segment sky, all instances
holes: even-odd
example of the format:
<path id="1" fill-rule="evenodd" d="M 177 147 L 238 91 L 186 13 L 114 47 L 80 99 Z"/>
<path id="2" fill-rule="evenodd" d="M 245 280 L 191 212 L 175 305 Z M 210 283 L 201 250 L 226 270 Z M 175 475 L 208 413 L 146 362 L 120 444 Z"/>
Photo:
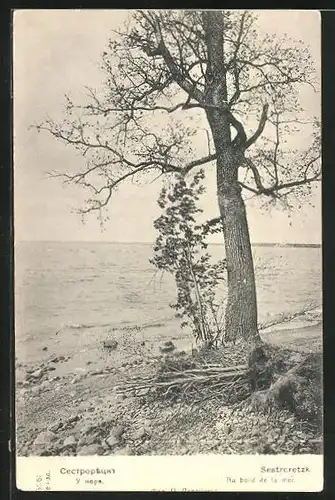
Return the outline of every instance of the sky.
<path id="1" fill-rule="evenodd" d="M 85 84 L 99 89 L 103 78 L 99 65 L 101 55 L 107 45 L 111 30 L 119 27 L 127 17 L 128 12 L 115 10 L 16 10 L 14 17 L 14 227 L 16 240 L 139 241 L 151 242 L 156 236 L 152 221 L 159 215 L 157 200 L 160 188 L 160 183 L 143 183 L 139 186 L 130 183 L 121 187 L 113 196 L 108 211 L 109 220 L 102 228 L 95 215 L 89 216 L 84 224 L 75 212 L 83 203 L 85 194 L 80 188 L 65 187 L 57 180 L 48 178 L 47 172 L 68 167 L 79 169 L 84 160 L 73 151 L 58 143 L 46 134 L 39 134 L 30 126 L 43 120 L 46 115 L 60 119 L 65 94 L 69 93 L 76 97 L 82 97 Z M 319 243 L 321 239 L 321 197 L 319 189 L 315 189 L 311 206 L 307 204 L 289 216 L 279 208 L 266 212 L 260 210 L 258 203 L 252 202 L 247 204 L 248 219 L 252 242 L 278 242 Z M 316 11 L 259 11 L 259 25 L 262 30 L 280 35 L 286 33 L 293 38 L 301 39 L 308 45 L 317 67 L 320 72 L 320 14 Z M 213 181 L 204 205 L 205 215 L 210 218 L 218 215 Z M 320 95 L 316 95 L 310 90 L 301 97 L 313 115 L 319 113 Z"/>

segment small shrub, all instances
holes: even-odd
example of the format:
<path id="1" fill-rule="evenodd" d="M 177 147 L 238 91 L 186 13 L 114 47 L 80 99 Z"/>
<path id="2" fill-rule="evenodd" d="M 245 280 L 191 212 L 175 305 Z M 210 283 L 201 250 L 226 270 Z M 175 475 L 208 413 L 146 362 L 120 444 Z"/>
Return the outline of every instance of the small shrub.
<path id="1" fill-rule="evenodd" d="M 208 244 L 207 236 L 216 230 L 207 224 L 197 224 L 197 217 L 202 211 L 198 206 L 198 202 L 205 189 L 201 182 L 204 178 L 204 171 L 199 171 L 188 185 L 184 177 L 179 175 L 174 183 L 162 189 L 158 202 L 163 214 L 155 220 L 154 226 L 159 232 L 154 248 L 154 257 L 150 260 L 158 269 L 169 272 L 174 276 L 177 288 L 177 300 L 172 306 L 182 319 L 182 327 L 190 327 L 197 341 L 209 345 L 214 344 L 223 334 L 222 316 L 223 318 L 222 303 L 217 302 L 217 290 L 219 285 L 225 277 L 226 263 L 224 259 L 212 264 L 210 255 L 207 251 Z"/>

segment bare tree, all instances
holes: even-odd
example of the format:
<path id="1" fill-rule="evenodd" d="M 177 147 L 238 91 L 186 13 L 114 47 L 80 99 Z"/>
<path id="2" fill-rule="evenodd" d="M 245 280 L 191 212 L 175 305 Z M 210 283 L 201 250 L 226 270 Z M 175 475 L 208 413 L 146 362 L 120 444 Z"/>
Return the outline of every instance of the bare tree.
<path id="1" fill-rule="evenodd" d="M 106 79 L 103 92 L 88 88 L 88 101 L 84 104 L 76 104 L 67 96 L 66 119 L 60 123 L 48 119 L 38 127 L 79 151 L 86 160 L 81 171 L 51 173 L 89 190 L 90 196 L 81 213 L 99 211 L 108 204 L 114 191 L 121 183 L 144 172 L 170 175 L 175 172 L 187 174 L 197 167 L 216 163 L 218 204 L 224 239 L 228 274 L 228 295 L 225 324 L 226 334 L 229 339 L 243 338 L 252 341 L 258 340 L 256 291 L 253 262 L 243 192 L 261 195 L 271 202 L 281 200 L 288 204 L 293 194 L 301 196 L 308 194 L 312 182 L 321 180 L 319 128 L 317 121 L 306 148 L 293 150 L 285 140 L 304 126 L 303 111 L 299 105 L 299 89 L 303 85 L 314 85 L 315 74 L 308 49 L 301 42 L 260 35 L 255 14 L 248 11 L 134 11 L 125 27 L 110 43 L 102 58 Z M 202 131 L 191 123 L 196 113 L 203 113 L 208 125 L 208 153 L 199 158 L 194 158 L 194 145 Z"/>

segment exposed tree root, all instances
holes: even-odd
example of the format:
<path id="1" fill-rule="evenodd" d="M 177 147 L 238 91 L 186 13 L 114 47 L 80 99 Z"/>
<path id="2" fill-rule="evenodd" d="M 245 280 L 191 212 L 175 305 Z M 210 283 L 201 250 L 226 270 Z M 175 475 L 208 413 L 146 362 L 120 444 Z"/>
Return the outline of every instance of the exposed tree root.
<path id="1" fill-rule="evenodd" d="M 321 354 L 312 354 L 305 357 L 303 361 L 289 370 L 285 374 L 279 375 L 273 369 L 273 381 L 268 388 L 255 391 L 251 398 L 251 407 L 258 411 L 270 411 L 276 408 L 284 408 L 290 411 L 300 418 L 314 422 L 320 425 L 322 420 L 322 393 L 321 389 L 322 367 Z"/>

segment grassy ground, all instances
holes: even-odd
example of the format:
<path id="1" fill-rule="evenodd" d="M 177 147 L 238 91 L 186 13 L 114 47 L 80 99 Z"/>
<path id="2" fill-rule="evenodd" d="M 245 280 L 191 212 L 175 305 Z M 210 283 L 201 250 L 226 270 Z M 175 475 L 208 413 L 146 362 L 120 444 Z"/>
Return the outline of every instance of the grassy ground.
<path id="1" fill-rule="evenodd" d="M 267 413 L 253 410 L 248 402 L 237 407 L 224 405 L 220 399 L 200 397 L 198 402 L 186 401 L 182 398 L 169 399 L 153 398 L 145 394 L 139 397 L 119 395 L 115 389 L 130 376 L 155 374 L 161 362 L 158 347 L 162 339 L 153 333 L 148 340 L 143 341 L 142 331 L 127 329 L 116 350 L 109 353 L 103 350 L 102 343 L 108 332 L 104 331 L 90 336 L 90 348 L 74 351 L 58 350 L 56 356 L 47 345 L 40 345 L 40 350 L 34 361 L 27 363 L 17 360 L 16 396 L 17 450 L 18 455 L 67 455 L 154 454 L 234 453 L 238 454 L 261 453 L 318 453 L 322 451 L 320 429 L 306 419 L 299 418 L 286 409 L 275 409 Z M 286 329 L 273 329 L 262 333 L 264 341 L 283 348 L 288 348 L 297 361 L 307 353 L 321 351 L 321 323 L 315 320 L 312 325 L 297 328 L 292 324 Z M 179 337 L 174 341 L 180 349 L 186 347 L 186 339 Z M 86 346 L 84 338 L 81 346 Z"/>

